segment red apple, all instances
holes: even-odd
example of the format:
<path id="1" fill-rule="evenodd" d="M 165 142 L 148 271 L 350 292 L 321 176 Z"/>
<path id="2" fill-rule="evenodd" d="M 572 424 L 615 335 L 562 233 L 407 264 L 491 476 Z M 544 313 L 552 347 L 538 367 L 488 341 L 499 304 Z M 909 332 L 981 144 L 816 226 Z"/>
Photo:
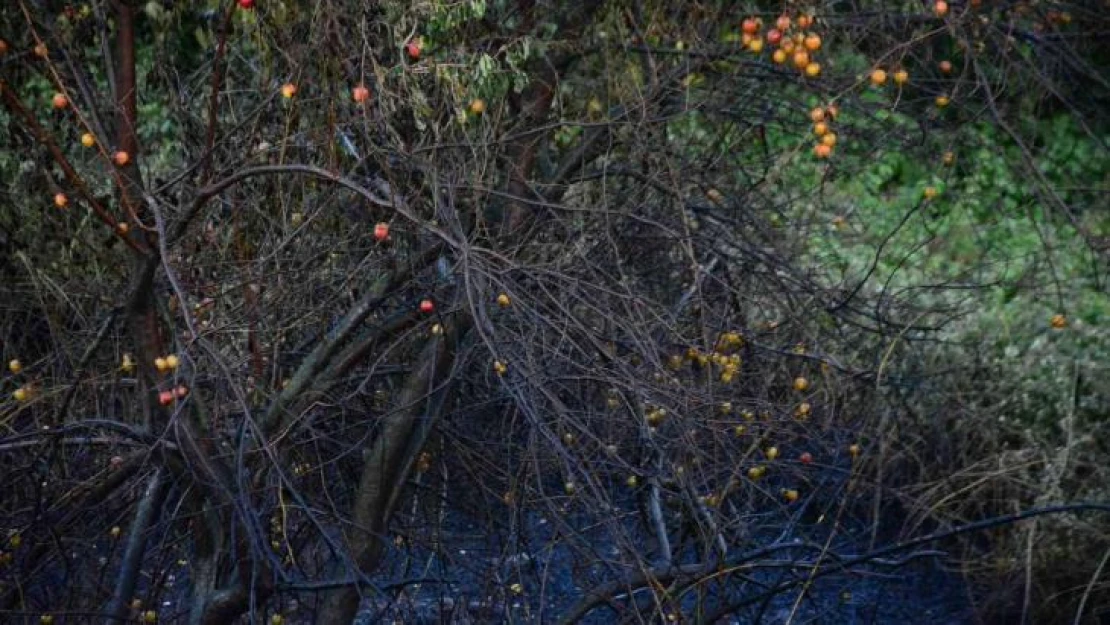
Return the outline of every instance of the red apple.
<path id="1" fill-rule="evenodd" d="M 363 103 L 368 100 L 370 96 L 370 92 L 368 88 L 362 85 L 358 85 L 352 89 L 352 97 L 356 103 Z"/>
<path id="2" fill-rule="evenodd" d="M 413 39 L 406 43 L 405 48 L 407 55 L 414 61 L 419 59 L 422 51 L 422 47 L 419 39 Z"/>
<path id="3" fill-rule="evenodd" d="M 171 404 L 174 400 L 174 392 L 167 390 L 159 393 L 159 403 L 163 406 L 167 406 Z"/>
<path id="4" fill-rule="evenodd" d="M 799 461 L 800 460 L 802 464 L 808 465 L 812 463 L 813 459 L 812 454 L 808 452 L 805 452 L 800 455 Z"/>
<path id="5" fill-rule="evenodd" d="M 435 305 L 431 299 L 425 299 L 420 302 L 419 306 L 419 310 L 423 313 L 428 314 L 432 313 L 435 309 Z"/>
<path id="6" fill-rule="evenodd" d="M 768 44 L 773 45 L 778 45 L 782 41 L 783 35 L 781 30 L 777 29 L 772 29 L 767 32 L 766 37 Z"/>
<path id="7" fill-rule="evenodd" d="M 380 242 L 386 241 L 389 237 L 390 225 L 385 222 L 380 222 L 375 225 L 374 232 L 374 238 Z"/>
<path id="8" fill-rule="evenodd" d="M 254 8 L 254 0 L 238 0 L 239 6 L 244 9 L 249 10 Z"/>

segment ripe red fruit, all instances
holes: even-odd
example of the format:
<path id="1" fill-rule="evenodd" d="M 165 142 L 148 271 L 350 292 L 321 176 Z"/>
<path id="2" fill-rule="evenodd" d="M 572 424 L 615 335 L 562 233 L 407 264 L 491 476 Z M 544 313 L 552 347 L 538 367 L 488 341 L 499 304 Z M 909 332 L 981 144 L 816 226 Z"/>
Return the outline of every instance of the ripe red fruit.
<path id="1" fill-rule="evenodd" d="M 174 395 L 178 398 L 183 398 L 187 395 L 189 391 L 187 387 L 183 385 L 179 385 L 173 390 Z"/>
<path id="2" fill-rule="evenodd" d="M 802 464 L 808 465 L 812 463 L 813 459 L 812 454 L 808 452 L 805 452 L 800 455 L 800 460 Z"/>
<path id="3" fill-rule="evenodd" d="M 752 18 L 748 18 L 742 21 L 742 31 L 750 35 L 753 35 L 758 32 L 759 28 L 759 23 L 756 19 Z"/>
<path id="4" fill-rule="evenodd" d="M 52 104 L 55 109 L 65 109 L 68 105 L 68 100 L 65 95 L 60 93 L 56 93 L 52 99 Z"/>
<path id="5" fill-rule="evenodd" d="M 766 36 L 767 42 L 771 45 L 778 45 L 781 41 L 783 36 L 782 31 L 776 29 L 772 29 L 767 32 Z"/>
<path id="6" fill-rule="evenodd" d="M 374 232 L 374 237 L 377 241 L 382 242 L 388 239 L 390 227 L 388 223 L 384 222 L 380 222 L 375 225 Z"/>
<path id="7" fill-rule="evenodd" d="M 423 313 L 428 314 L 432 313 L 435 309 L 435 305 L 431 299 L 425 299 L 420 302 L 419 306 L 419 310 Z"/>
<path id="8" fill-rule="evenodd" d="M 352 93 L 352 97 L 356 103 L 363 103 L 370 98 L 370 92 L 368 88 L 362 85 L 360 85 L 353 88 Z"/>
<path id="9" fill-rule="evenodd" d="M 420 58 L 422 49 L 419 41 L 415 39 L 406 43 L 405 48 L 407 54 L 414 61 Z"/>
<path id="10" fill-rule="evenodd" d="M 167 390 L 159 393 L 159 402 L 162 406 L 166 406 L 171 404 L 174 400 L 174 392 Z"/>
<path id="11" fill-rule="evenodd" d="M 254 8 L 254 0 L 238 0 L 239 6 L 244 9 L 249 10 Z"/>

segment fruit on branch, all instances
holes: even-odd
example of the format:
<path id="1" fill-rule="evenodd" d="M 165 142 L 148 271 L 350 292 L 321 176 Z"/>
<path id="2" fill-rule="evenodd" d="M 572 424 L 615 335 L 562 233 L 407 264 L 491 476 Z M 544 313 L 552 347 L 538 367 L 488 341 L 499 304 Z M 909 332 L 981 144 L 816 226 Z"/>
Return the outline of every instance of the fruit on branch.
<path id="1" fill-rule="evenodd" d="M 784 32 L 790 29 L 791 25 L 791 18 L 787 15 L 784 14 L 779 16 L 776 20 L 776 28 Z"/>
<path id="2" fill-rule="evenodd" d="M 822 159 L 826 159 L 830 157 L 832 153 L 832 147 L 823 143 L 819 143 L 814 148 L 814 153 L 817 158 Z"/>
<path id="3" fill-rule="evenodd" d="M 807 77 L 814 78 L 819 76 L 821 72 L 821 67 L 819 63 L 811 62 L 805 66 L 805 74 Z"/>
<path id="4" fill-rule="evenodd" d="M 747 473 L 749 478 L 754 481 L 759 479 L 764 476 L 766 472 L 766 468 L 762 466 L 756 466 L 750 468 Z"/>
<path id="5" fill-rule="evenodd" d="M 55 93 L 52 99 L 52 104 L 55 109 L 65 109 L 69 104 L 68 99 L 64 94 L 60 93 Z"/>
<path id="6" fill-rule="evenodd" d="M 271 625 L 284 625 L 284 617 L 280 614 L 275 613 L 271 617 L 270 621 Z"/>
<path id="7" fill-rule="evenodd" d="M 815 123 L 822 122 L 826 116 L 826 112 L 824 108 L 820 107 L 816 107 L 811 110 L 809 115 L 811 120 Z"/>
<path id="8" fill-rule="evenodd" d="M 255 6 L 254 0 L 238 0 L 238 4 L 242 9 L 249 10 L 253 9 Z"/>
<path id="9" fill-rule="evenodd" d="M 17 359 L 13 359 L 8 363 L 8 367 L 12 374 L 18 374 L 22 372 L 23 366 L 21 362 Z"/>
<path id="10" fill-rule="evenodd" d="M 173 391 L 175 398 L 181 399 L 187 396 L 189 392 L 189 390 L 186 386 L 182 385 L 178 385 Z"/>
<path id="11" fill-rule="evenodd" d="M 423 46 L 422 39 L 418 37 L 407 42 L 405 46 L 405 50 L 410 59 L 415 61 L 419 59 L 421 55 Z"/>
<path id="12" fill-rule="evenodd" d="M 938 68 L 941 73 L 946 74 L 950 74 L 953 70 L 953 66 L 951 62 L 947 60 L 943 60 L 938 64 Z"/>
<path id="13" fill-rule="evenodd" d="M 1052 328 L 1057 329 L 1062 329 L 1066 327 L 1068 323 L 1066 316 L 1058 313 L 1052 316 L 1050 323 Z"/>
<path id="14" fill-rule="evenodd" d="M 421 313 L 428 314 L 434 312 L 435 308 L 434 302 L 430 299 L 423 299 L 419 305 L 419 309 Z"/>
<path id="15" fill-rule="evenodd" d="M 493 368 L 496 375 L 500 377 L 504 376 L 507 371 L 507 365 L 499 360 L 495 360 L 493 364 Z M 567 434 L 564 439 L 568 436 L 572 439 L 568 442 L 573 442 L 573 435 Z"/>
<path id="16" fill-rule="evenodd" d="M 956 157 L 953 151 L 946 151 L 942 157 L 942 161 L 945 166 L 951 166 L 955 163 Z"/>
<path id="17" fill-rule="evenodd" d="M 469 111 L 474 115 L 479 115 L 483 114 L 486 110 L 487 106 L 484 100 L 480 98 L 476 98 L 470 102 L 469 107 Z"/>
<path id="18" fill-rule="evenodd" d="M 948 13 L 949 7 L 947 2 L 943 0 L 937 0 L 934 5 L 934 12 L 937 17 L 944 17 Z"/>
<path id="19" fill-rule="evenodd" d="M 943 108 L 947 107 L 950 103 L 950 98 L 944 95 L 936 96 L 935 103 L 938 108 Z"/>
<path id="20" fill-rule="evenodd" d="M 500 293 L 497 297 L 496 301 L 498 305 L 502 308 L 508 308 L 511 304 L 511 298 L 505 293 Z"/>
<path id="21" fill-rule="evenodd" d="M 804 50 L 797 50 L 793 55 L 793 63 L 796 68 L 803 71 L 810 62 L 809 53 Z"/>
<path id="22" fill-rule="evenodd" d="M 813 131 L 816 136 L 821 137 L 829 132 L 829 128 L 826 122 L 821 121 L 814 124 Z"/>
<path id="23" fill-rule="evenodd" d="M 129 154 L 125 151 L 116 151 L 113 156 L 113 161 L 117 166 L 122 167 L 128 164 L 130 159 Z"/>
<path id="24" fill-rule="evenodd" d="M 158 397 L 159 403 L 163 406 L 167 406 L 171 404 L 174 400 L 174 395 L 173 391 L 166 390 L 160 392 Z"/>
<path id="25" fill-rule="evenodd" d="M 40 42 L 35 45 L 33 49 L 34 55 L 40 58 L 47 58 L 49 54 L 49 50 L 45 44 Z"/>
<path id="26" fill-rule="evenodd" d="M 120 370 L 125 373 L 131 373 L 135 368 L 135 364 L 132 357 L 129 353 L 125 353 L 122 357 L 120 366 Z"/>
<path id="27" fill-rule="evenodd" d="M 370 97 L 370 90 L 363 85 L 358 85 L 352 89 L 352 97 L 355 102 L 361 104 L 366 102 Z"/>
<path id="28" fill-rule="evenodd" d="M 635 475 L 630 475 L 626 480 L 626 485 L 631 488 L 634 488 L 638 486 L 638 477 Z"/>
<path id="29" fill-rule="evenodd" d="M 811 27 L 814 22 L 814 18 L 810 15 L 802 13 L 804 14 L 799 15 L 796 21 L 798 26 L 801 30 L 805 30 Z"/>
<path id="30" fill-rule="evenodd" d="M 782 492 L 784 498 L 787 502 L 792 503 L 796 501 L 799 497 L 799 492 L 795 489 L 784 489 Z"/>
<path id="31" fill-rule="evenodd" d="M 286 99 L 290 99 L 294 97 L 297 92 L 297 88 L 295 84 L 291 83 L 287 83 L 282 86 L 281 91 L 282 96 Z"/>
<path id="32" fill-rule="evenodd" d="M 776 46 L 780 44 L 783 38 L 782 30 L 775 28 L 769 30 L 766 34 L 766 39 L 767 43 L 771 45 Z"/>
<path id="33" fill-rule="evenodd" d="M 780 454 L 780 453 L 777 447 L 772 446 L 766 449 L 764 453 L 768 460 L 775 460 Z"/>
<path id="34" fill-rule="evenodd" d="M 751 40 L 748 46 L 749 51 L 755 54 L 758 54 L 762 52 L 764 45 L 763 39 L 756 38 Z"/>
<path id="35" fill-rule="evenodd" d="M 389 239 L 390 227 L 387 222 L 378 222 L 374 228 L 374 238 L 379 242 L 383 242 Z"/>
<path id="36" fill-rule="evenodd" d="M 938 194 L 938 191 L 935 187 L 929 186 L 923 190 L 923 198 L 927 201 L 933 200 Z"/>
<path id="37" fill-rule="evenodd" d="M 809 34 L 804 40 L 804 44 L 807 49 L 812 52 L 816 51 L 820 49 L 822 45 L 822 41 L 819 35 L 815 34 Z"/>
<path id="38" fill-rule="evenodd" d="M 807 465 L 811 464 L 813 461 L 812 453 L 808 452 L 804 452 L 800 455 L 799 459 L 802 464 Z"/>
<path id="39" fill-rule="evenodd" d="M 163 373 L 169 370 L 168 363 L 164 357 L 157 357 L 154 361 L 154 366 L 158 372 Z"/>
<path id="40" fill-rule="evenodd" d="M 850 455 L 854 458 L 858 457 L 861 453 L 862 450 L 859 444 L 854 443 L 849 446 L 848 450 Z"/>
<path id="41" fill-rule="evenodd" d="M 144 623 L 152 624 L 157 622 L 157 612 L 153 610 L 148 610 L 143 613 L 143 617 L 142 619 Z M 253 3 L 253 0 L 239 0 L 241 5 L 244 1 Z"/>
<path id="42" fill-rule="evenodd" d="M 121 528 L 118 526 L 113 526 L 109 532 L 111 538 L 115 539 L 119 537 L 121 533 Z"/>
<path id="43" fill-rule="evenodd" d="M 94 135 L 90 133 L 84 133 L 81 138 L 81 142 L 84 147 L 89 148 L 93 147 L 96 143 Z"/>
<path id="44" fill-rule="evenodd" d="M 802 392 L 806 391 L 809 387 L 809 381 L 805 377 L 799 376 L 794 379 L 793 383 L 793 387 L 795 391 Z"/>
<path id="45" fill-rule="evenodd" d="M 775 51 L 772 56 L 773 62 L 777 64 L 783 64 L 787 61 L 788 55 L 786 51 L 780 48 Z"/>
<path id="46" fill-rule="evenodd" d="M 812 407 L 808 402 L 803 402 L 799 404 L 795 410 L 795 416 L 799 418 L 804 419 L 811 413 Z"/>
<path id="47" fill-rule="evenodd" d="M 59 208 L 65 208 L 68 204 L 68 200 L 67 196 L 63 193 L 57 193 L 54 197 L 54 204 Z"/>
<path id="48" fill-rule="evenodd" d="M 870 75 L 870 79 L 871 83 L 875 86 L 881 86 L 886 83 L 887 78 L 887 74 L 882 68 L 877 68 L 872 71 Z"/>
<path id="49" fill-rule="evenodd" d="M 892 77 L 895 84 L 900 85 L 905 84 L 908 80 L 909 76 L 907 71 L 903 69 L 898 69 L 900 70 L 895 71 Z"/>
<path id="50" fill-rule="evenodd" d="M 838 138 L 835 133 L 829 132 L 821 137 L 820 143 L 830 148 L 835 147 Z"/>
<path id="51" fill-rule="evenodd" d="M 572 481 L 567 481 L 564 485 L 564 491 L 569 495 L 573 495 L 576 490 L 576 484 Z"/>
<path id="52" fill-rule="evenodd" d="M 22 402 L 27 400 L 30 396 L 30 392 L 27 386 L 16 388 L 12 395 L 12 397 L 18 402 Z"/>
<path id="53" fill-rule="evenodd" d="M 755 35 L 760 29 L 760 22 L 755 18 L 750 17 L 743 20 L 741 27 L 744 34 Z"/>

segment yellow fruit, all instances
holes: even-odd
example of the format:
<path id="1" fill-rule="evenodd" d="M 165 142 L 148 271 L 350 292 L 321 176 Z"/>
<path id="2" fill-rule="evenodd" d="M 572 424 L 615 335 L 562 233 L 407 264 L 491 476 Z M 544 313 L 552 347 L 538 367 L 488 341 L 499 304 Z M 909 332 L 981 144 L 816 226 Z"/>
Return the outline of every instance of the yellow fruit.
<path id="1" fill-rule="evenodd" d="M 748 45 L 748 49 L 753 53 L 758 54 L 763 51 L 764 43 L 762 39 L 758 38 L 754 38 Z"/>
<path id="2" fill-rule="evenodd" d="M 164 372 L 168 370 L 168 364 L 165 358 L 159 357 L 154 360 L 154 366 L 158 372 Z"/>
<path id="3" fill-rule="evenodd" d="M 148 610 L 143 613 L 143 623 L 156 623 L 158 619 L 156 611 L 152 610 Z"/>
<path id="4" fill-rule="evenodd" d="M 297 92 L 297 86 L 291 83 L 286 83 L 281 89 L 282 96 L 287 99 L 291 99 Z"/>
<path id="5" fill-rule="evenodd" d="M 821 137 L 821 144 L 827 146 L 831 148 L 835 146 L 837 141 L 837 134 L 829 132 Z"/>
<path id="6" fill-rule="evenodd" d="M 794 390 L 801 392 L 807 390 L 809 386 L 808 380 L 804 377 L 800 376 L 794 379 L 793 386 Z"/>
<path id="7" fill-rule="evenodd" d="M 133 371 L 135 367 L 135 364 L 130 354 L 125 352 L 121 360 L 120 370 L 126 373 L 129 373 Z"/>
<path id="8" fill-rule="evenodd" d="M 15 390 L 12 395 L 15 400 L 19 402 L 25 401 L 29 398 L 30 394 L 26 387 L 20 387 Z"/>
<path id="9" fill-rule="evenodd" d="M 861 448 L 859 444 L 850 445 L 848 450 L 851 456 L 855 457 L 859 456 L 861 452 Z"/>
<path id="10" fill-rule="evenodd" d="M 635 475 L 630 475 L 626 480 L 626 485 L 635 488 L 638 484 L 638 477 Z"/>
<path id="11" fill-rule="evenodd" d="M 938 195 L 938 191 L 935 187 L 929 186 L 924 189 L 923 194 L 924 199 L 928 201 L 934 199 Z"/>
<path id="12" fill-rule="evenodd" d="M 170 370 L 174 370 L 178 368 L 180 364 L 179 358 L 175 355 L 172 354 L 165 357 L 165 361 L 166 365 Z"/>
<path id="13" fill-rule="evenodd" d="M 284 619 L 282 615 L 274 613 L 271 617 L 270 621 L 271 625 L 284 625 Z"/>
<path id="14" fill-rule="evenodd" d="M 479 98 L 474 100 L 470 103 L 469 108 L 470 112 L 475 115 L 479 115 L 483 114 L 486 110 L 486 103 L 481 99 Z"/>
<path id="15" fill-rule="evenodd" d="M 511 592 L 515 594 L 523 594 L 523 588 L 522 584 L 518 583 L 513 583 L 510 587 Z"/>
<path id="16" fill-rule="evenodd" d="M 795 415 L 801 418 L 805 418 L 810 414 L 811 410 L 811 405 L 807 402 L 801 402 L 795 410 Z"/>
<path id="17" fill-rule="evenodd" d="M 726 401 L 720 403 L 719 408 L 721 414 L 726 414 L 726 415 L 731 413 L 733 408 L 731 402 Z"/>
<path id="18" fill-rule="evenodd" d="M 499 376 L 503 376 L 507 371 L 507 365 L 501 361 L 495 360 L 493 364 L 493 368 L 495 373 Z"/>
<path id="19" fill-rule="evenodd" d="M 775 460 L 779 455 L 779 451 L 777 447 L 770 447 L 765 450 L 765 454 L 768 460 Z"/>
<path id="20" fill-rule="evenodd" d="M 815 135 L 819 137 L 825 135 L 829 131 L 828 124 L 822 121 L 814 124 L 813 131 Z"/>
<path id="21" fill-rule="evenodd" d="M 502 308 L 508 308 L 511 304 L 511 299 L 506 293 L 502 293 L 497 296 L 497 304 Z"/>
<path id="22" fill-rule="evenodd" d="M 113 526 L 110 530 L 110 536 L 114 539 L 119 537 L 121 533 L 121 528 L 118 526 Z"/>
<path id="23" fill-rule="evenodd" d="M 1064 314 L 1054 314 L 1051 319 L 1051 324 L 1052 328 L 1057 329 L 1062 329 L 1067 326 L 1068 322 Z"/>
<path id="24" fill-rule="evenodd" d="M 14 374 L 18 374 L 22 372 L 23 368 L 22 363 L 18 359 L 14 359 L 9 362 L 8 369 Z"/>
<path id="25" fill-rule="evenodd" d="M 871 83 L 876 86 L 880 86 L 886 83 L 887 78 L 887 74 L 884 70 L 876 68 L 878 69 L 873 70 L 870 76 Z"/>
<path id="26" fill-rule="evenodd" d="M 947 107 L 950 103 L 950 98 L 942 95 L 943 96 L 936 96 L 935 103 L 938 108 L 942 108 Z"/>
<path id="27" fill-rule="evenodd" d="M 821 122 L 825 119 L 826 113 L 825 109 L 821 107 L 816 107 L 811 110 L 809 114 L 810 118 L 815 124 Z"/>
<path id="28" fill-rule="evenodd" d="M 766 470 L 764 467 L 760 466 L 749 468 L 748 473 L 748 477 L 753 480 L 758 480 L 765 474 Z"/>
<path id="29" fill-rule="evenodd" d="M 84 133 L 81 138 L 81 142 L 84 147 L 89 148 L 93 147 L 96 143 L 95 137 L 90 133 Z"/>
<path id="30" fill-rule="evenodd" d="M 807 77 L 813 78 L 819 76 L 821 72 L 821 65 L 815 62 L 811 62 L 805 66 L 805 73 Z"/>
<path id="31" fill-rule="evenodd" d="M 798 499 L 799 495 L 798 491 L 794 489 L 785 489 L 783 492 L 783 497 L 789 502 L 794 502 Z"/>
<path id="32" fill-rule="evenodd" d="M 564 485 L 564 489 L 567 495 L 571 495 L 575 493 L 576 487 L 575 483 L 571 481 L 567 481 Z"/>
<path id="33" fill-rule="evenodd" d="M 784 50 L 780 48 L 775 51 L 772 56 L 773 62 L 777 64 L 784 64 L 788 57 L 788 53 Z"/>
<path id="34" fill-rule="evenodd" d="M 40 623 L 43 625 L 50 625 L 54 623 L 54 616 L 47 614 L 43 614 L 45 615 L 40 616 Z"/>
<path id="35" fill-rule="evenodd" d="M 909 76 L 905 70 L 897 70 L 893 75 L 893 79 L 896 84 L 901 85 L 905 84 L 908 80 Z"/>
<path id="36" fill-rule="evenodd" d="M 62 193 L 57 193 L 54 197 L 54 201 L 55 205 L 59 208 L 65 208 L 68 203 L 68 199 L 66 195 Z"/>

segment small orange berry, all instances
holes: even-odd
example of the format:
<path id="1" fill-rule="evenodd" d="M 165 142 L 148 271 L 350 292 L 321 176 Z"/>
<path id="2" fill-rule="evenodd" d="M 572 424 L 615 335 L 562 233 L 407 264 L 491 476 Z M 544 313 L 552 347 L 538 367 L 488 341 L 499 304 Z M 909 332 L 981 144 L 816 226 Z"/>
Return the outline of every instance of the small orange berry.
<path id="1" fill-rule="evenodd" d="M 815 62 L 811 62 L 805 66 L 805 70 L 804 70 L 807 77 L 814 78 L 820 75 L 821 71 L 821 65 Z"/>
<path id="2" fill-rule="evenodd" d="M 883 69 L 877 68 L 873 70 L 870 76 L 871 83 L 875 86 L 881 86 L 886 83 L 887 78 L 887 74 Z"/>
<path id="3" fill-rule="evenodd" d="M 59 208 L 64 208 L 68 205 L 68 200 L 67 196 L 63 193 L 57 193 L 54 197 L 54 201 L 55 205 Z"/>
<path id="4" fill-rule="evenodd" d="M 130 159 L 129 154 L 125 151 L 117 151 L 113 156 L 113 160 L 117 166 L 123 167 L 123 166 L 127 165 Z"/>
<path id="5" fill-rule="evenodd" d="M 69 103 L 67 98 L 64 94 L 60 93 L 56 93 L 52 99 L 52 104 L 55 109 L 63 109 L 67 107 Z"/>
<path id="6" fill-rule="evenodd" d="M 822 159 L 827 159 L 831 155 L 832 151 L 832 147 L 823 143 L 819 143 L 814 148 L 814 153 L 817 158 Z"/>
<path id="7" fill-rule="evenodd" d="M 901 85 L 905 84 L 908 80 L 909 76 L 907 71 L 903 70 L 897 70 L 893 75 L 893 79 L 896 84 Z"/>
<path id="8" fill-rule="evenodd" d="M 81 142 L 84 147 L 89 148 L 93 147 L 96 142 L 94 135 L 90 133 L 84 133 L 81 138 Z"/>
<path id="9" fill-rule="evenodd" d="M 948 12 L 949 7 L 947 2 L 943 0 L 937 0 L 934 5 L 934 10 L 935 14 L 939 17 L 944 17 Z"/>
<path id="10" fill-rule="evenodd" d="M 292 99 L 297 92 L 297 87 L 292 83 L 287 83 L 282 86 L 281 91 L 283 97 L 287 99 Z"/>
<path id="11" fill-rule="evenodd" d="M 814 34 L 810 34 L 805 38 L 804 43 L 805 47 L 810 51 L 816 51 L 820 49 L 822 44 L 822 41 L 819 35 Z"/>

